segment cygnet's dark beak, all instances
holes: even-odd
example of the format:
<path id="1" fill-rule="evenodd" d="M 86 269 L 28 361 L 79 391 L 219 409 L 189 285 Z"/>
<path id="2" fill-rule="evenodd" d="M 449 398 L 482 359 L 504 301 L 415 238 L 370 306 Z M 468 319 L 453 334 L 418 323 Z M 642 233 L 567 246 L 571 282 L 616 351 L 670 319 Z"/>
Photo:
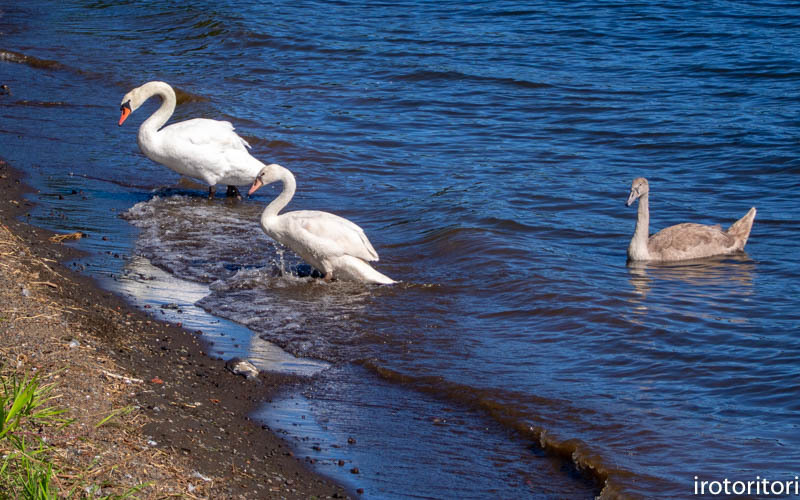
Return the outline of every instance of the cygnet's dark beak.
<path id="1" fill-rule="evenodd" d="M 634 189 L 632 189 L 627 200 L 625 204 L 628 207 L 632 205 L 636 200 L 638 197 L 638 191 Z"/>

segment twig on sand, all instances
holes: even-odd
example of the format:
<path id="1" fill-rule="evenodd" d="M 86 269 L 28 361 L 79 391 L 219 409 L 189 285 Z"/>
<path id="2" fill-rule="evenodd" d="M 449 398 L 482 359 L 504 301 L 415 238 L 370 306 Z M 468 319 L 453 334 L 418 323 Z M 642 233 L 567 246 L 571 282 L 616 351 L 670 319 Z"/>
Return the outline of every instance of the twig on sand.
<path id="1" fill-rule="evenodd" d="M 142 383 L 145 382 L 141 379 L 130 377 L 125 376 L 112 373 L 106 370 L 102 370 L 103 374 L 111 378 L 122 380 L 127 383 Z"/>
<path id="2" fill-rule="evenodd" d="M 48 314 L 37 314 L 39 315 L 29 316 L 19 316 L 13 319 L 12 321 L 14 322 L 22 320 L 30 320 L 42 318 L 46 318 L 52 320 L 56 320 L 57 318 L 56 316 Z"/>
<path id="3" fill-rule="evenodd" d="M 44 285 L 53 288 L 57 289 L 60 287 L 59 286 L 51 282 L 47 281 L 33 281 L 35 282 L 30 282 L 31 285 Z"/>

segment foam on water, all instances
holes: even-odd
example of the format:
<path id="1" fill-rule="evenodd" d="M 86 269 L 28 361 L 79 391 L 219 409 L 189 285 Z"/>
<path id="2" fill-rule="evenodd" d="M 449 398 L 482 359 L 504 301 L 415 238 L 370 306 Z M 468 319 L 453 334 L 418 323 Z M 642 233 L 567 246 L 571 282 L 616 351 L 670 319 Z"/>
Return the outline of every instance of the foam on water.
<path id="1" fill-rule="evenodd" d="M 180 278 L 207 283 L 205 294 L 191 302 L 213 314 L 230 319 L 251 329 L 255 334 L 264 336 L 288 349 L 296 355 L 332 360 L 353 359 L 365 354 L 358 349 L 359 339 L 367 335 L 360 319 L 361 315 L 377 295 L 386 294 L 378 288 L 350 282 L 327 283 L 314 277 L 319 275 L 295 255 L 265 236 L 256 222 L 259 206 L 247 203 L 210 202 L 201 198 L 182 195 L 174 195 L 166 197 L 155 196 L 148 201 L 137 203 L 122 216 L 140 229 L 136 252 Z M 314 332 L 323 327 L 327 335 L 321 336 Z"/>
<path id="2" fill-rule="evenodd" d="M 122 275 L 114 280 L 106 280 L 106 286 L 124 295 L 134 304 L 153 314 L 156 318 L 182 324 L 184 328 L 203 336 L 210 344 L 209 354 L 224 359 L 236 357 L 248 359 L 261 370 L 309 376 L 314 375 L 327 368 L 328 364 L 318 361 L 295 357 L 273 344 L 262 339 L 239 324 L 224 320 L 210 314 L 196 304 L 210 292 L 207 285 L 180 279 L 152 265 L 146 258 L 136 257 L 127 261 Z"/>

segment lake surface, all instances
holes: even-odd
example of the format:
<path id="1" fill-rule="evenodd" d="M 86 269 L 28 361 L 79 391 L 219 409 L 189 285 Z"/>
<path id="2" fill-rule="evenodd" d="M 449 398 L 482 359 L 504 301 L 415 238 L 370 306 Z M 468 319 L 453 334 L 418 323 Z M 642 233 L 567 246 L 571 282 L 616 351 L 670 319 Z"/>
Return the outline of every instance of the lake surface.
<path id="1" fill-rule="evenodd" d="M 280 346 L 285 365 L 314 376 L 302 390 L 264 404 L 258 416 L 296 445 L 296 455 L 315 460 L 313 467 L 372 498 L 641 498 L 692 496 L 699 481 L 793 480 L 800 472 L 800 203 L 800 6 L 775 2 L 385 2 L 130 2 L 29 0 L 0 8 L 0 80 L 12 93 L 0 95 L 0 156 L 27 172 L 37 205 L 28 220 L 55 231 L 85 231 L 91 236 L 78 243 L 91 257 L 73 264 L 138 304 L 175 302 L 194 318 L 186 324 L 213 333 L 217 354 L 262 356 L 266 345 Z M 154 98 L 117 128 L 120 99 L 131 88 L 157 78 L 185 91 L 172 121 L 201 117 L 230 120 L 262 161 L 281 163 L 296 174 L 299 190 L 288 208 L 328 210 L 362 225 L 381 257 L 375 268 L 401 282 L 393 287 L 312 281 L 298 257 L 266 238 L 258 224 L 259 213 L 281 188 L 273 185 L 239 203 L 223 198 L 208 202 L 203 187 L 186 187 L 176 174 L 142 156 L 136 144 L 136 128 L 158 105 Z M 754 206 L 759 210 L 745 254 L 671 265 L 625 265 L 637 209 L 623 206 L 633 177 L 650 180 L 651 231 L 685 221 L 728 226 Z"/>

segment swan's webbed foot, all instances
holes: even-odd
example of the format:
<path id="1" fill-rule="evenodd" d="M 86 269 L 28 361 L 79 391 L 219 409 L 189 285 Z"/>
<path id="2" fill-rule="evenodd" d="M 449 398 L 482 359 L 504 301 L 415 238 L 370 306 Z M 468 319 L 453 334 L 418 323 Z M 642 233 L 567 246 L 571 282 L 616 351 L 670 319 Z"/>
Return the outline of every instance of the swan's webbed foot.
<path id="1" fill-rule="evenodd" d="M 229 197 L 234 197 L 238 200 L 242 201 L 242 197 L 237 187 L 232 185 L 228 185 L 227 187 L 226 196 Z"/>
<path id="2" fill-rule="evenodd" d="M 208 198 L 209 200 L 213 200 L 215 196 L 216 187 L 214 186 L 209 186 L 209 191 Z"/>

